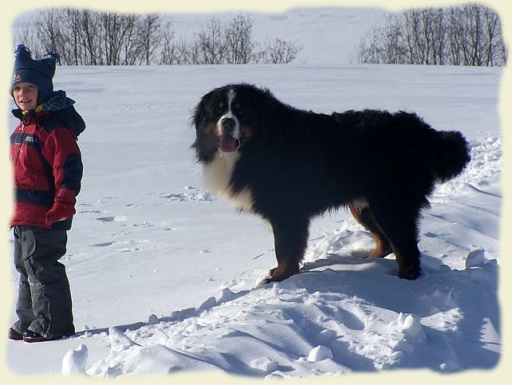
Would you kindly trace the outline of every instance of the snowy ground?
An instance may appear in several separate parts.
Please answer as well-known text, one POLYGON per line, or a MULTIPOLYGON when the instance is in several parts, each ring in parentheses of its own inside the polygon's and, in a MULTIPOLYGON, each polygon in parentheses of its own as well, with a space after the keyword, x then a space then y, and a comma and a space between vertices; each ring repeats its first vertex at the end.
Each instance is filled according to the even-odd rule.
MULTIPOLYGON (((459 377, 483 368, 485 375, 502 363, 502 312, 497 295, 500 255, 502 136, 497 107, 502 69, 406 66, 306 65, 278 66, 166 67, 114 68, 58 68, 56 87, 66 90, 89 125, 79 140, 86 170, 65 262, 71 283, 77 335, 65 340, 38 344, 8 341, 5 350, 8 370, 26 380, 26 374, 55 374, 77 372, 93 378, 124 378, 142 374, 185 374, 204 370, 256 378, 290 378, 349 373, 393 373, 400 369, 426 369, 428 373, 454 373, 459 377), (195 135, 189 121, 193 107, 204 93, 219 85, 243 80, 271 88, 276 96, 289 104, 321 112, 366 108, 415 111, 438 130, 461 130, 471 143, 472 161, 463 175, 437 188, 420 226, 423 276, 414 282, 397 279, 394 256, 375 261, 361 259, 372 247, 371 237, 343 210, 317 219, 313 224, 302 275, 257 289, 256 284, 275 263, 272 234, 267 226, 254 216, 240 214, 205 189, 190 146, 195 135)), ((10 262, 3 265, 12 272, 9 286, 14 292, 18 279, 10 262)), ((14 321, 13 306, 7 308, 7 323, 14 321)), ((16 125, 10 116, 5 136, 16 125)))
MULTIPOLYGON (((426 368, 440 373, 494 368, 500 359, 500 313, 497 298, 499 244, 501 143, 497 104, 500 69, 362 66, 228 66, 224 67, 60 68, 58 85, 74 98, 89 125, 80 140, 86 172, 66 260, 73 293, 76 323, 79 333, 68 340, 36 345, 8 342, 7 365, 16 373, 57 373, 70 368, 61 361, 71 349, 88 349, 88 358, 83 367, 87 375, 98 378, 201 369, 211 369, 249 376, 300 377, 316 374, 383 371, 401 368, 426 368), (303 273, 286 281, 256 289, 255 285, 275 263, 271 231, 256 217, 239 214, 203 188, 200 170, 189 147, 195 134, 189 123, 190 112, 199 97, 216 85, 243 80, 271 87, 278 97, 294 105, 325 112, 363 107, 415 110, 436 128, 462 130, 471 142, 473 160, 464 175, 439 187, 432 198, 432 209, 425 213, 421 228, 424 275, 414 282, 397 279, 394 257, 376 261, 360 259, 372 246, 371 238, 344 210, 314 221, 303 273)), ((12 288, 17 283, 13 271, 12 288)))

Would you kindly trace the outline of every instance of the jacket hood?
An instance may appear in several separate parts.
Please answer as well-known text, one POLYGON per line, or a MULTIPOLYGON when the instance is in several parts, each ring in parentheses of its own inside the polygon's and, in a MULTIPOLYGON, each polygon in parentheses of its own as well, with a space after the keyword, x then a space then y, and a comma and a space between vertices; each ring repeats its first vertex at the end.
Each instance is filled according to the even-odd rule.
MULTIPOLYGON (((44 103, 37 106, 33 112, 37 115, 46 116, 50 116, 66 126, 72 129, 76 137, 85 130, 86 126, 85 122, 81 116, 74 107, 75 101, 66 96, 66 91, 60 90, 52 93, 51 97, 44 103)), ((13 115, 23 121, 25 115, 21 109, 17 108, 17 109, 12 110, 13 115)))

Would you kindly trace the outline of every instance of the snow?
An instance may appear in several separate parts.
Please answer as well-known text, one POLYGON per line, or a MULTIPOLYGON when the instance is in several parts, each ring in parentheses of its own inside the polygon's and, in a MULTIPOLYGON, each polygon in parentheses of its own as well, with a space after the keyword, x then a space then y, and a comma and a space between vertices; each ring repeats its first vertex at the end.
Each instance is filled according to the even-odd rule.
MULTIPOLYGON (((256 379, 334 377, 354 373, 395 373, 407 369, 423 374, 453 374, 457 377, 434 377, 439 383, 466 375, 477 380, 503 366, 501 306, 498 300, 502 199, 502 130, 497 108, 503 69, 411 66, 372 66, 314 61, 289 65, 146 67, 59 67, 55 87, 66 90, 87 122, 87 130, 80 136, 85 172, 73 228, 69 233, 68 252, 64 259, 71 285, 77 334, 67 339, 35 344, 6 341, 6 365, 18 382, 35 374, 76 375, 89 378, 137 379, 140 374, 168 375, 179 380, 183 374, 208 373, 209 379, 256 379), (302 272, 282 282, 256 287, 275 262, 272 232, 258 217, 236 212, 227 202, 207 191, 190 147, 195 135, 189 119, 200 96, 217 86, 243 80, 270 88, 279 99, 298 107, 326 113, 348 109, 374 108, 415 111, 437 130, 461 130, 470 141, 472 160, 464 174, 438 187, 431 198, 431 209, 424 212, 420 233, 423 274, 417 281, 399 280, 393 255, 379 260, 362 259, 374 245, 371 236, 343 209, 314 220, 302 272)), ((6 325, 15 320, 14 304, 17 275, 11 263, 4 263, 12 292, 6 325)), ((13 117, 8 117, 6 137, 17 123, 13 117)))
POLYGON ((86 365, 88 357, 88 349, 86 345, 80 344, 78 348, 68 351, 64 357, 62 361, 62 374, 85 374, 86 365))

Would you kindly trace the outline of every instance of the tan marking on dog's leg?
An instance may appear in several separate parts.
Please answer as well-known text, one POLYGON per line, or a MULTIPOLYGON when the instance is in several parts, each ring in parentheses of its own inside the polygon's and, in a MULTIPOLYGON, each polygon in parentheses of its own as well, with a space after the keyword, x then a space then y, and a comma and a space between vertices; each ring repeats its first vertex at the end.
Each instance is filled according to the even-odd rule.
POLYGON ((359 223, 364 226, 361 219, 359 210, 353 202, 351 202, 348 206, 351 213, 358 223, 359 223))
POLYGON ((391 253, 391 248, 387 239, 386 238, 384 233, 371 213, 370 205, 363 199, 359 199, 349 203, 349 209, 357 222, 361 224, 364 228, 370 232, 376 245, 375 249, 372 252, 367 258, 375 259, 384 257, 391 253), (361 215, 364 209, 366 212, 365 216, 361 215))
POLYGON ((376 245, 375 249, 372 252, 367 258, 374 259, 382 258, 386 256, 391 253, 391 249, 388 242, 387 241, 383 241, 381 237, 378 235, 372 232, 372 236, 376 245))

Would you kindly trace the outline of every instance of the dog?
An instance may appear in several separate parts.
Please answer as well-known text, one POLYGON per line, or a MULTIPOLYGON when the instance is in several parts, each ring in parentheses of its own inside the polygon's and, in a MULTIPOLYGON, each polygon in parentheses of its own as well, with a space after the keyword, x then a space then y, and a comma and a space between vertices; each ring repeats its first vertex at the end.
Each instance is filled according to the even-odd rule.
POLYGON ((355 219, 372 234, 376 246, 368 258, 382 258, 394 252, 398 267, 398 277, 412 281, 421 275, 420 254, 418 247, 418 223, 421 211, 429 206, 428 198, 437 182, 444 182, 460 174, 470 160, 468 143, 459 131, 436 131, 414 113, 371 110, 336 112, 329 115, 299 109, 281 102, 267 89, 244 83, 227 85, 214 89, 203 96, 193 111, 191 119, 196 131, 196 137, 191 147, 195 152, 196 160, 203 166, 205 183, 212 192, 229 200, 239 209, 258 215, 271 224, 274 238, 277 266, 270 271, 262 283, 284 280, 298 272, 307 246, 310 221, 322 213, 347 206, 355 219))

